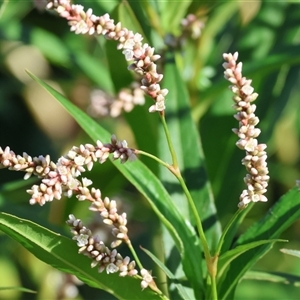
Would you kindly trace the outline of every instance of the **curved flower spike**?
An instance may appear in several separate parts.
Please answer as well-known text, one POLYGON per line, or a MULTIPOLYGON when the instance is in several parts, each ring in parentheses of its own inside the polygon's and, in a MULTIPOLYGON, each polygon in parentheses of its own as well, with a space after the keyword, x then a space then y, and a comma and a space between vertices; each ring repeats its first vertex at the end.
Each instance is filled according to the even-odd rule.
POLYGON ((142 82, 143 89, 154 101, 158 105, 151 106, 149 112, 162 111, 165 109, 165 95, 159 93, 160 89, 159 83, 162 79, 163 75, 156 72, 157 65, 155 63, 160 57, 160 55, 154 53, 154 48, 149 46, 147 43, 143 44, 142 42, 143 38, 140 33, 134 33, 130 30, 121 26, 121 23, 114 24, 114 20, 110 18, 109 14, 98 16, 94 15, 90 7, 86 12, 82 5, 71 4, 71 0, 49 0, 47 6, 47 10, 54 10, 63 18, 69 21, 70 30, 77 34, 102 35, 106 37, 106 39, 118 41, 118 45, 117 48, 122 51, 127 61, 133 61, 133 63, 129 65, 128 69, 134 71, 143 77, 142 82), (157 86, 153 91, 153 85, 157 86), (161 94, 159 101, 157 97, 161 94))
POLYGON ((79 248, 78 252, 87 256, 92 259, 91 268, 98 266, 98 271, 102 272, 106 269, 107 274, 119 272, 119 275, 123 277, 126 276, 132 276, 137 275, 138 271, 135 269, 135 261, 130 261, 130 259, 127 255, 124 259, 122 256, 116 249, 112 250, 105 246, 103 242, 99 240, 98 236, 93 236, 91 230, 84 226, 80 219, 76 219, 74 215, 69 215, 69 220, 65 223, 71 227, 71 232, 73 235, 73 240, 76 241, 79 248))

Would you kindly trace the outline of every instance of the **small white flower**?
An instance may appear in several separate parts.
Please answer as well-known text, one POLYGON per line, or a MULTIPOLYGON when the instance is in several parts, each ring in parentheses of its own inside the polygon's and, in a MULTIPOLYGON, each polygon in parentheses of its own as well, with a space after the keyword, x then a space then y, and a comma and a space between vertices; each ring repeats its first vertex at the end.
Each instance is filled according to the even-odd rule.
POLYGON ((257 140, 252 138, 250 138, 246 143, 245 147, 244 147, 246 151, 250 152, 254 151, 257 146, 257 140))
POLYGON ((107 274, 112 273, 116 273, 119 269, 115 264, 111 263, 107 265, 106 270, 107 274))
POLYGON ((78 156, 74 158, 74 160, 75 164, 79 166, 83 166, 85 163, 85 158, 83 156, 79 155, 78 156))
POLYGON ((93 183, 92 180, 91 180, 87 178, 82 178, 82 183, 84 187, 88 187, 89 186, 93 183))
POLYGON ((123 50, 122 53, 123 54, 124 54, 126 60, 129 61, 133 60, 134 53, 131 49, 127 49, 127 48, 123 50))
POLYGON ((76 239, 78 247, 82 247, 88 244, 88 242, 89 236, 86 234, 80 234, 79 236, 75 236, 74 239, 76 239))

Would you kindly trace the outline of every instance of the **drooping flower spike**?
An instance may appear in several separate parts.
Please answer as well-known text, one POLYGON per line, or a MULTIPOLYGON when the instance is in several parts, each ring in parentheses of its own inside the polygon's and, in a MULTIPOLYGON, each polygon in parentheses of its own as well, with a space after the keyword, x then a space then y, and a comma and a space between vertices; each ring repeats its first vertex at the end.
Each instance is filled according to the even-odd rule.
POLYGON ((71 4, 71 0, 49 0, 46 8, 49 10, 54 10, 62 17, 66 19, 71 27, 70 30, 78 34, 103 35, 106 39, 118 41, 118 45, 117 48, 122 51, 127 61, 133 61, 133 63, 129 65, 128 69, 134 71, 142 77, 141 84, 141 89, 154 100, 154 104, 149 108, 149 112, 160 112, 165 110, 165 97, 168 93, 168 89, 161 89, 159 82, 163 79, 163 75, 157 72, 157 66, 155 63, 160 57, 160 55, 154 53, 154 48, 149 46, 147 43, 143 44, 142 42, 143 38, 140 33, 134 33, 130 30, 122 26, 120 22, 114 25, 114 20, 110 18, 109 14, 98 16, 94 15, 92 10, 90 7, 86 12, 82 5, 71 4))
POLYGON ((55 199, 60 200, 63 193, 69 197, 75 194, 79 200, 89 199, 90 195, 87 195, 88 188, 93 182, 85 178, 77 179, 77 177, 87 170, 91 170, 95 162, 105 163, 111 153, 114 159, 120 159, 121 163, 125 163, 127 160, 131 161, 136 159, 135 150, 127 147, 127 141, 120 141, 113 135, 110 143, 104 144, 98 140, 96 145, 89 144, 81 145, 78 147, 74 146, 67 154, 58 159, 57 164, 51 160, 49 155, 36 157, 32 157, 25 153, 22 155, 17 155, 7 147, 4 150, 0 147, 0 168, 7 168, 16 171, 22 171, 26 173, 23 179, 28 179, 31 175, 35 175, 42 179, 40 185, 35 185, 27 191, 31 196, 30 204, 37 204, 42 205, 55 199))

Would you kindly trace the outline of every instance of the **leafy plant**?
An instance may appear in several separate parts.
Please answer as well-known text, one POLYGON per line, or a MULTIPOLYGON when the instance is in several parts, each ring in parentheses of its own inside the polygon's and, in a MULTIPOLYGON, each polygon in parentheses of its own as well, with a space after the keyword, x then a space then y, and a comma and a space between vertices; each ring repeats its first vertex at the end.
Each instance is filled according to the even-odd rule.
MULTIPOLYGON (((67 143, 74 145, 55 161, 48 155, 17 154, 8 147, 0 147, 0 169, 25 172, 24 180, 36 176, 40 181, 26 188, 30 197, 29 204, 43 206, 34 219, 28 204, 22 213, 15 208, 24 204, 13 202, 19 198, 17 185, 3 184, 1 196, 0 230, 20 244, 40 260, 65 273, 74 275, 82 282, 94 288, 103 290, 119 299, 233 299, 240 282, 244 279, 266 280, 289 284, 299 282, 299 277, 286 273, 250 271, 254 265, 278 243, 288 242, 280 236, 300 218, 300 195, 297 187, 292 188, 277 200, 267 189, 270 180, 266 144, 259 144, 257 139, 260 134, 258 114, 262 119, 262 140, 272 143, 275 125, 279 122, 283 109, 289 110, 290 103, 285 96, 292 92, 292 86, 297 83, 294 75, 300 61, 296 46, 287 39, 282 41, 283 49, 274 47, 280 38, 265 30, 269 43, 264 47, 251 39, 253 32, 263 34, 260 23, 250 22, 254 18, 262 18, 268 14, 269 4, 255 5, 251 8, 230 1, 211 4, 197 1, 171 2, 128 1, 87 2, 88 9, 67 0, 35 0, 35 4, 49 20, 58 20, 59 26, 49 25, 50 31, 38 25, 32 27, 27 23, 31 42, 53 66, 65 90, 71 89, 68 81, 83 77, 99 87, 91 91, 89 105, 81 105, 78 96, 84 85, 73 91, 74 102, 50 82, 40 78, 47 78, 47 67, 27 70, 27 75, 54 98, 76 122, 83 131, 67 143), (274 88, 272 92, 277 101, 273 110, 262 83, 260 99, 257 106, 252 103, 259 97, 251 85, 252 81, 243 76, 243 65, 238 60, 238 52, 230 50, 240 47, 243 58, 253 47, 252 56, 254 63, 245 66, 245 72, 253 77, 253 86, 263 79, 274 88), (141 243, 135 240, 134 228, 130 225, 136 217, 147 218, 146 211, 160 223, 142 227, 144 238, 141 243), (226 31, 235 25, 235 12, 240 12, 242 24, 250 26, 240 30, 241 44, 226 39, 226 31), (130 204, 137 209, 130 217, 126 212, 126 197, 120 191, 129 187, 136 202, 130 204), (247 229, 240 231, 255 209, 264 207, 262 215, 247 229), (220 69, 222 52, 225 79, 229 81, 232 96, 225 91, 226 84, 220 69), (110 227, 112 232, 95 233, 100 221, 103 227, 110 227), (242 167, 246 169, 243 185, 236 182, 240 177, 242 167), (72 234, 71 239, 60 222, 64 219, 72 234), (109 133, 118 131, 117 135, 127 135, 129 143, 109 133), (146 240, 158 240, 162 247, 148 245, 146 240), (231 126, 237 127, 232 131, 239 137, 237 142, 230 135, 231 126), (240 155, 236 150, 243 150, 244 156, 240 165, 240 155), (88 211, 94 212, 97 216, 93 221, 88 211), (115 167, 122 176, 115 175, 115 167), (67 31, 66 22, 72 31, 67 31), (233 105, 228 102, 231 96, 233 105)), ((18 17, 29 12, 29 6, 16 7, 14 3, 5 0, 1 7, 0 25, 8 24, 5 39, 22 38, 17 26, 18 17)), ((75 287, 75 278, 68 276, 58 298, 65 296, 67 283, 75 287)), ((17 285, 0 289, 32 292, 32 286, 20 287, 17 285)), ((277 4, 278 19, 283 9, 292 10, 292 4, 277 4)), ((297 38, 286 18, 283 28, 297 38)), ((53 113, 49 128, 62 120, 53 113)), ((15 72, 10 59, 11 53, 7 52, 8 69, 15 72)), ((282 166, 271 161, 271 168, 283 170, 282 166)), ((21 81, 30 82, 21 75, 15 75, 21 81)), ((289 178, 298 172, 289 168, 289 178)), ((17 181, 18 185, 24 190, 24 181, 17 181)), ((281 183, 288 180, 277 175, 281 183)), ((285 253, 299 255, 286 249, 285 253)), ((53 135, 60 135, 60 127, 53 135)))

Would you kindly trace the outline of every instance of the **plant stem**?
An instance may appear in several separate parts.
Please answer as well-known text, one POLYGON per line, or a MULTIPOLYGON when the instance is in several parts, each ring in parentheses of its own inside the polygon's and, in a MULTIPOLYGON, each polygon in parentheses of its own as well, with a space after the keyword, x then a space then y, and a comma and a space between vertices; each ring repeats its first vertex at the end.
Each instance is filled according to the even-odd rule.
POLYGON ((144 268, 137 255, 132 245, 130 240, 127 240, 126 243, 132 254, 134 258, 134 259, 141 270, 142 269, 144 268))
MULTIPOLYGON (((201 220, 194 202, 191 195, 181 174, 178 164, 176 153, 173 146, 168 128, 166 122, 164 112, 161 112, 160 114, 170 153, 172 158, 172 165, 168 164, 157 157, 149 153, 139 150, 135 150, 135 153, 147 156, 151 158, 167 168, 173 173, 178 180, 186 196, 189 205, 191 209, 196 221, 196 225, 201 242, 208 270, 211 280, 211 294, 213 300, 217 300, 216 277, 216 267, 217 261, 215 261, 215 257, 211 256, 206 237, 203 228, 201 220)), ((140 266, 139 261, 131 245, 130 244, 130 249, 138 264, 140 266)))
POLYGON ((192 197, 181 174, 178 163, 175 151, 173 146, 168 128, 166 122, 164 112, 160 114, 167 141, 172 158, 172 166, 169 167, 169 169, 175 176, 178 180, 186 196, 189 205, 196 221, 196 225, 201 242, 206 262, 209 275, 211 279, 211 292, 213 300, 217 300, 216 277, 216 266, 217 262, 213 260, 216 259, 211 256, 209 248, 200 217, 192 197))
POLYGON ((207 263, 211 261, 211 257, 208 245, 203 228, 200 216, 199 215, 196 207, 191 195, 185 183, 180 171, 178 167, 178 163, 175 151, 173 146, 168 128, 166 122, 164 112, 160 114, 167 141, 172 158, 172 162, 173 170, 171 170, 178 180, 185 194, 193 214, 195 218, 196 222, 197 229, 202 243, 204 253, 207 263))
POLYGON ((216 277, 217 276, 211 276, 211 298, 212 300, 216 300, 218 299, 217 292, 216 277))
POLYGON ((147 152, 140 150, 136 149, 135 152, 135 154, 138 154, 150 157, 151 158, 159 163, 164 166, 168 168, 169 169, 172 167, 167 163, 163 161, 157 157, 147 152))
POLYGON ((172 165, 174 169, 179 171, 178 167, 178 163, 176 153, 174 149, 174 147, 172 143, 170 134, 166 123, 164 111, 160 113, 162 123, 167 140, 168 146, 171 154, 172 160, 172 165))
MULTIPOLYGON (((126 243, 132 254, 136 262, 140 269, 140 270, 144 269, 144 268, 137 255, 132 245, 130 240, 127 240, 126 243)), ((154 291, 160 295, 161 299, 168 300, 170 299, 162 293, 162 292, 157 286, 154 280, 154 278, 151 283, 150 285, 149 283, 149 287, 154 291)))
POLYGON ((207 262, 210 261, 211 257, 208 245, 205 234, 203 228, 200 216, 199 215, 196 207, 189 191, 180 173, 179 175, 175 175, 180 183, 186 196, 191 209, 196 221, 196 224, 199 236, 201 240, 205 257, 207 262))

